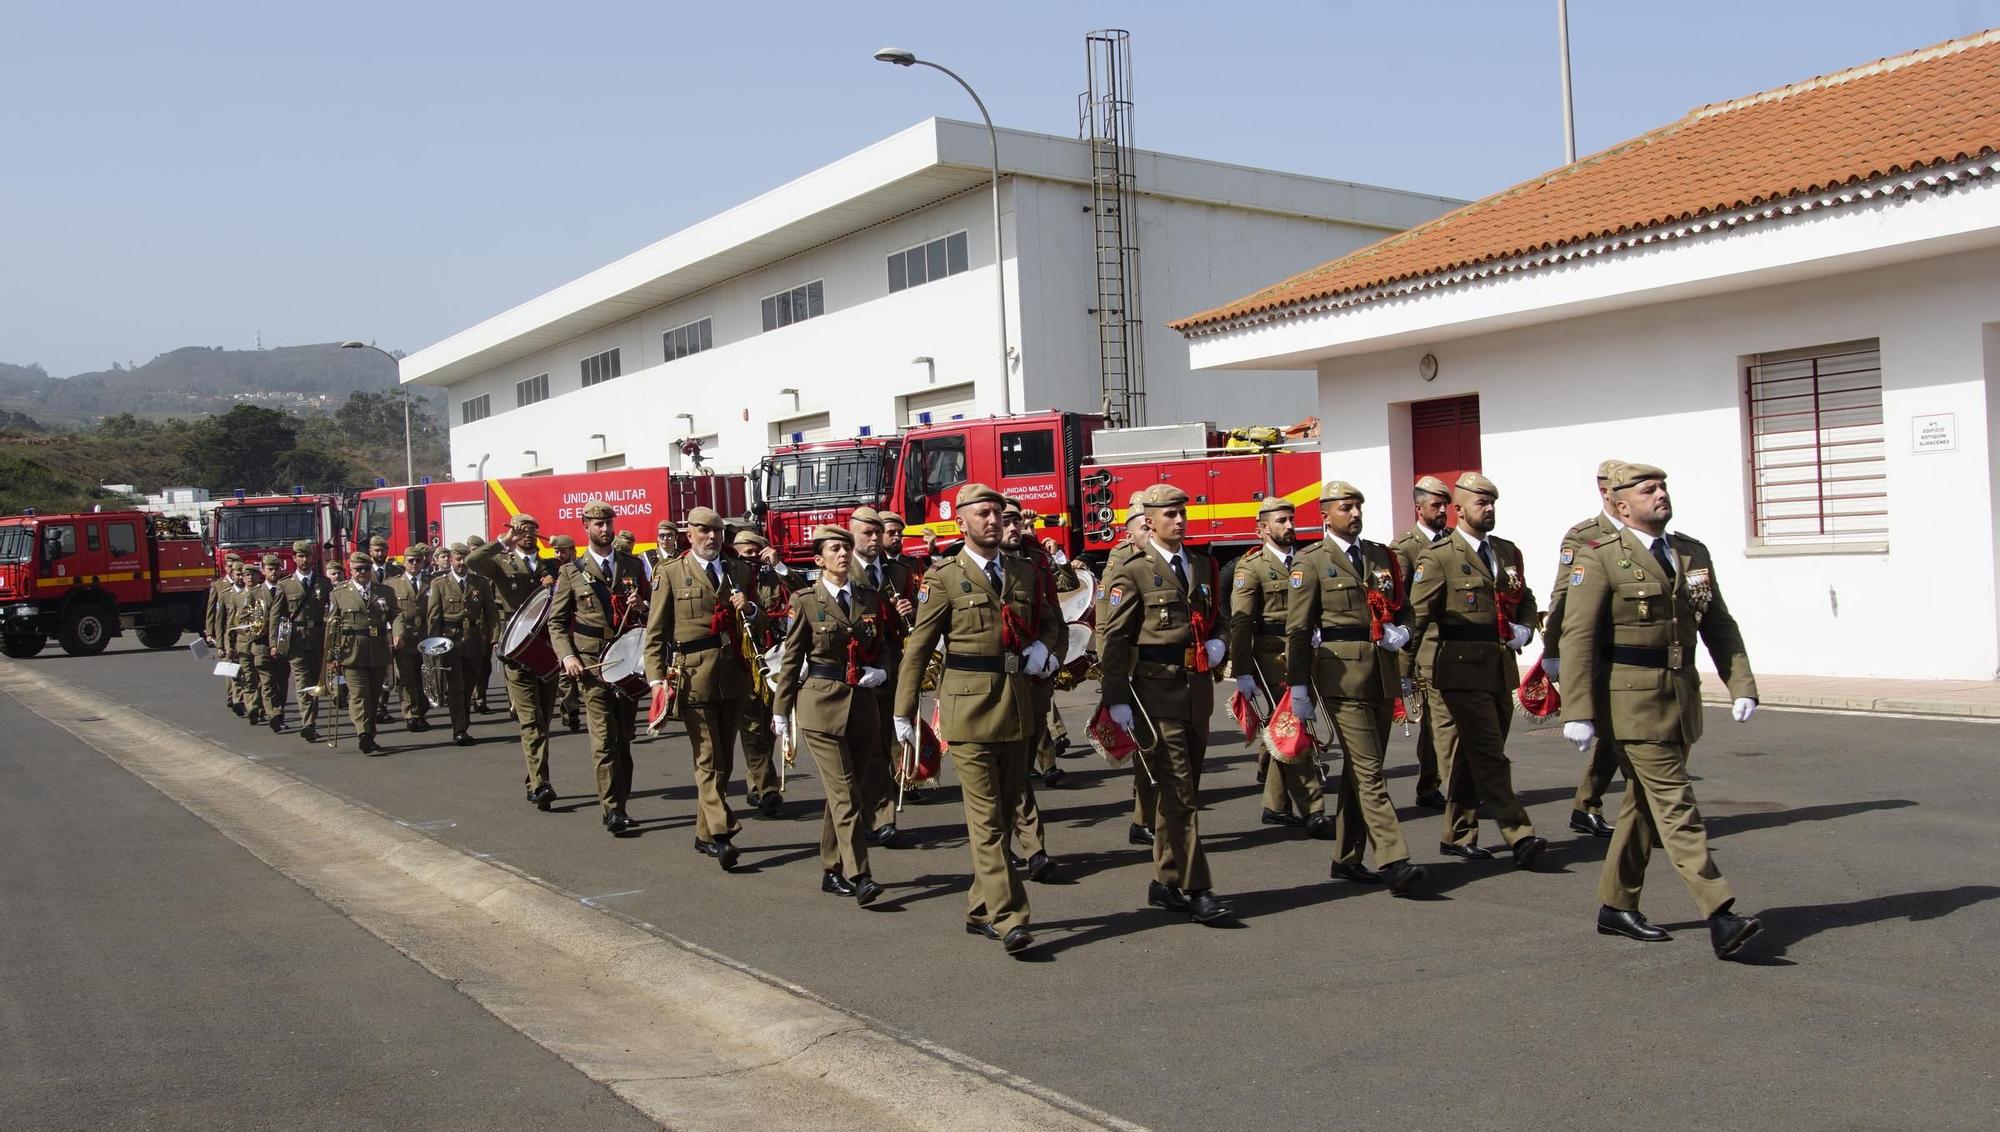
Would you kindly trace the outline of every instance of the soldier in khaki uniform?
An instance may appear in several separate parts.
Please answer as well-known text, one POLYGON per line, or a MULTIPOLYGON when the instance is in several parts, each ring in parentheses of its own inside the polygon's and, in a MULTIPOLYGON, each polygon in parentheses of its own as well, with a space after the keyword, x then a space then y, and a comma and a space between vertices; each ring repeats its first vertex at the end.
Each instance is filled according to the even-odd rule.
POLYGON ((1598 931, 1648 942, 1670 938, 1637 910, 1652 845, 1658 839, 1709 922, 1712 948, 1723 959, 1736 953, 1761 927, 1756 919, 1733 914, 1733 896, 1711 857, 1688 773, 1688 753, 1703 731, 1700 681, 1692 654, 1698 636, 1733 698, 1732 718, 1746 723, 1755 711, 1758 693, 1738 627, 1724 602, 1708 548, 1693 538, 1665 530, 1673 515, 1664 470, 1630 462, 1611 468, 1612 504, 1623 527, 1613 535, 1586 540, 1571 566, 1564 628, 1564 736, 1584 751, 1593 743, 1612 748, 1629 783, 1600 878, 1598 931))
POLYGON ((418 649, 419 642, 429 636, 425 611, 430 575, 430 549, 427 543, 414 543, 405 552, 405 570, 388 578, 386 584, 395 596, 400 616, 393 646, 394 685, 400 693, 403 718, 407 732, 419 733, 429 730, 427 714, 431 707, 424 694, 422 676, 422 657, 418 649))
MULTIPOLYGON (((488 690, 493 659, 493 650, 503 623, 490 580, 467 569, 466 573, 478 594, 479 613, 478 638, 468 658, 467 676, 473 713, 482 714, 489 713, 488 690)), ((469 534, 464 543, 466 554, 454 556, 462 568, 472 551, 485 544, 486 540, 476 534, 469 534)))
MULTIPOLYGON (((1553 681, 1560 681, 1560 650, 1568 583, 1577 551, 1589 542, 1613 538, 1624 524, 1612 515, 1610 476, 1622 461, 1606 459, 1597 468, 1596 484, 1601 504, 1598 512, 1572 526, 1563 536, 1559 554, 1559 568, 1545 615, 1541 664, 1546 675, 1553 681)), ((1569 827, 1576 832, 1608 839, 1614 831, 1602 816, 1602 799, 1616 770, 1617 756, 1609 745, 1600 742, 1591 754, 1575 795, 1569 827)))
POLYGON ((241 638, 255 672, 256 697, 251 722, 265 722, 275 734, 282 731, 288 666, 274 635, 280 624, 272 621, 270 614, 278 602, 277 581, 282 568, 282 557, 273 553, 262 556, 261 569, 251 566, 246 591, 239 599, 238 619, 250 627, 242 631, 241 638))
MULTIPOLYGON (((225 554, 223 570, 211 584, 206 598, 202 636, 218 655, 226 659, 229 655, 227 622, 224 615, 228 596, 237 590, 241 556, 234 552, 225 554)), ((240 698, 240 687, 237 679, 229 679, 224 682, 226 706, 240 716, 248 713, 240 698)))
POLYGON ((759 611, 751 596, 758 586, 755 572, 743 561, 731 559, 722 551, 723 522, 717 511, 698 506, 687 514, 688 553, 662 563, 656 572, 645 646, 647 675, 656 686, 675 673, 681 717, 691 744, 698 795, 695 847, 728 870, 735 865, 740 851, 733 840, 741 828, 726 799, 742 717, 752 706, 752 671, 742 652, 743 633, 754 628, 759 611))
POLYGON ((662 519, 656 526, 656 544, 640 555, 649 580, 656 575, 659 565, 679 556, 682 550, 681 540, 672 519, 662 519))
POLYGON ((1001 548, 1003 496, 988 485, 968 482, 955 496, 956 515, 966 540, 956 555, 932 564, 917 592, 917 622, 904 646, 897 683, 893 728, 899 744, 917 741, 915 719, 926 662, 941 641, 946 653, 938 684, 939 736, 948 746, 961 785, 973 871, 966 921, 967 933, 1001 941, 1010 955, 1031 945, 1029 907, 1022 874, 1010 864, 1006 850, 1015 806, 1025 791, 1026 747, 1035 729, 1031 676, 1053 673, 1060 611, 1042 603, 1035 578, 1025 563, 1007 558, 1001 548), (1041 625, 1040 637, 1030 635, 1033 625, 1041 625))
MULTIPOLYGON (((785 618, 794 581, 803 587, 806 581, 803 572, 777 573, 770 562, 776 562, 776 553, 768 553, 768 540, 753 530, 746 528, 735 533, 731 544, 738 560, 752 568, 757 580, 751 600, 759 612, 751 623, 753 645, 762 655, 783 640, 786 631, 785 618)), ((766 818, 778 816, 783 800, 773 756, 776 740, 771 725, 773 693, 768 683, 759 688, 753 678, 752 691, 757 703, 744 713, 739 727, 746 772, 746 802, 766 818)))
POLYGON ((1293 705, 1306 722, 1315 712, 1313 691, 1329 714, 1344 755, 1339 791, 1337 844, 1331 876, 1363 884, 1387 883, 1392 894, 1405 895, 1424 880, 1425 869, 1412 864, 1382 772, 1400 669, 1396 657, 1412 640, 1400 566, 1390 548, 1361 538, 1364 497, 1352 484, 1332 480, 1323 487, 1321 501, 1325 539, 1298 556, 1287 582, 1294 590, 1286 615, 1286 667, 1293 705), (1379 871, 1368 869, 1362 860, 1365 845, 1372 841, 1379 871))
POLYGON ((429 584, 427 592, 426 624, 431 635, 452 640, 453 648, 438 659, 442 667, 445 700, 452 727, 452 743, 461 746, 473 745, 469 731, 472 704, 469 674, 475 652, 480 648, 484 617, 483 596, 479 581, 464 571, 463 559, 470 553, 465 544, 458 543, 441 553, 443 570, 429 584))
MULTIPOLYGON (((1272 711, 1288 680, 1286 676, 1286 618, 1295 592, 1290 582, 1295 560, 1295 504, 1276 496, 1261 503, 1256 524, 1263 545, 1242 555, 1233 566, 1230 594, 1230 659, 1238 691, 1254 702, 1261 696, 1272 711)), ((1335 837, 1334 819, 1325 813, 1322 779, 1318 760, 1308 758, 1292 765, 1279 761, 1266 769, 1261 820, 1265 824, 1306 827, 1312 837, 1325 840, 1335 837)), ((1294 706, 1304 701, 1294 696, 1294 706)))
MULTIPOLYGON (((1055 665, 1049 669, 1050 676, 1030 678, 1029 685, 1034 698, 1034 730, 1023 751, 1022 794, 1011 816, 1013 841, 1021 853, 1009 862, 1016 868, 1025 870, 1029 880, 1040 881, 1046 879, 1055 862, 1046 850, 1044 825, 1034 791, 1040 753, 1049 746, 1048 719, 1054 696, 1053 674, 1058 666, 1067 632, 1066 626, 1054 638, 1055 665)), ((1061 620, 1055 565, 1034 541, 1023 507, 1010 497, 1003 497, 1001 550, 1004 555, 1029 565, 1037 586, 1037 608, 1050 607, 1057 609, 1057 621, 1061 620)), ((1030 633, 1040 638, 1043 634, 1031 622, 1030 633)))
POLYGON ((1170 484, 1155 484, 1141 494, 1152 531, 1148 547, 1108 573, 1105 582, 1109 621, 1103 632, 1103 697, 1113 721, 1139 742, 1140 779, 1157 781, 1140 789, 1156 791, 1154 835, 1155 880, 1149 885, 1148 904, 1186 913, 1196 922, 1210 923, 1230 915, 1230 908, 1213 892, 1197 822, 1200 771, 1215 694, 1209 671, 1218 668, 1227 654, 1207 557, 1184 546, 1187 494, 1170 484), (1145 713, 1135 719, 1135 705, 1145 713))
MULTIPOLYGON (((471 550, 466 559, 467 571, 490 582, 504 624, 542 588, 542 566, 538 551, 539 526, 532 514, 515 514, 506 532, 496 540, 471 550)), ((519 726, 525 763, 525 786, 527 801, 546 813, 557 796, 550 781, 548 758, 548 729, 553 710, 555 679, 540 677, 510 662, 503 666, 503 676, 513 714, 519 726)))
MULTIPOLYGON (((583 731, 581 679, 559 671, 555 679, 555 700, 554 711, 561 714, 569 731, 575 733, 583 731)), ((543 565, 548 567, 542 575, 543 585, 553 586, 562 567, 576 561, 576 543, 570 535, 558 534, 551 538, 549 544, 553 557, 543 565)))
POLYGON ((1453 493, 1461 521, 1453 535, 1419 551, 1410 585, 1411 630, 1419 644, 1419 673, 1429 679, 1428 713, 1440 716, 1439 755, 1446 786, 1445 836, 1440 851, 1467 859, 1492 859, 1493 853, 1478 845, 1478 810, 1483 803, 1500 828, 1518 867, 1529 868, 1546 848, 1516 796, 1505 750, 1519 677, 1516 655, 1533 637, 1534 595, 1525 585, 1520 550, 1491 533, 1496 521, 1497 487, 1485 476, 1469 471, 1460 476, 1453 493))
POLYGON ((888 675, 899 660, 895 634, 885 620, 880 591, 853 583, 850 570, 854 537, 848 529, 824 524, 816 530, 813 547, 820 570, 818 582, 792 595, 792 612, 776 677, 772 729, 783 740, 793 716, 817 767, 825 798, 820 844, 823 893, 854 896, 859 905, 869 905, 883 890, 870 873, 861 804, 861 768, 880 746, 877 731, 882 715, 875 702, 888 694, 888 675))
MULTIPOLYGON (((281 641, 280 650, 288 661, 290 687, 298 691, 320 684, 324 657, 327 605, 331 589, 330 580, 319 570, 311 541, 301 540, 294 543, 295 571, 278 584, 278 600, 271 612, 275 637, 281 641)), ((300 735, 306 742, 316 742, 320 696, 299 695, 300 735)))
POLYGON ((384 536, 376 535, 369 539, 368 550, 376 584, 386 584, 388 580, 403 575, 406 569, 388 556, 388 541, 384 536))
MULTIPOLYGON (((1122 564, 1144 554, 1149 543, 1151 529, 1146 515, 1142 491, 1133 493, 1128 501, 1125 537, 1108 553, 1105 568, 1105 579, 1122 564)), ((1142 773, 1134 777, 1134 809, 1128 829, 1128 844, 1150 846, 1155 842, 1153 829, 1156 807, 1156 794, 1149 779, 1142 773)), ((1108 588, 1101 579, 1093 603, 1094 613, 1091 651, 1099 658, 1100 675, 1103 671, 1103 631, 1109 621, 1108 588)))
POLYGON ((399 613, 394 593, 373 581, 373 560, 359 550, 349 557, 351 582, 332 588, 327 627, 329 648, 336 650, 348 692, 348 708, 364 755, 379 751, 375 738, 382 688, 390 660, 399 613))
MULTIPOLYGON (((916 612, 910 599, 916 589, 909 569, 889 559, 884 551, 885 527, 876 509, 864 505, 852 511, 847 528, 854 541, 851 571, 856 583, 877 592, 883 613, 893 631, 904 632, 916 612)), ((900 832, 895 824, 896 791, 893 774, 892 723, 895 683, 893 675, 884 695, 875 698, 881 716, 875 733, 876 751, 862 759, 862 814, 868 837, 883 847, 893 846, 900 832)))
MULTIPOLYGON (((1437 731, 1448 724, 1422 709, 1427 690, 1417 683, 1416 659, 1421 642, 1414 642, 1400 653, 1402 689, 1406 710, 1420 717, 1415 724, 1418 768, 1415 801, 1419 806, 1441 809, 1445 807, 1437 754, 1437 731)), ((1417 555, 1425 548, 1450 536, 1449 523, 1450 488, 1435 476, 1423 476, 1412 487, 1417 522, 1393 544, 1405 580, 1413 576, 1417 555)))
POLYGON ((554 585, 548 623, 549 636, 563 673, 578 681, 589 724, 603 825, 614 835, 623 834, 633 823, 626 811, 632 776, 631 742, 636 716, 636 702, 600 678, 604 651, 623 633, 643 623, 651 590, 637 558, 616 550, 613 533, 614 509, 602 500, 591 500, 581 509, 588 545, 574 562, 562 566, 554 585))

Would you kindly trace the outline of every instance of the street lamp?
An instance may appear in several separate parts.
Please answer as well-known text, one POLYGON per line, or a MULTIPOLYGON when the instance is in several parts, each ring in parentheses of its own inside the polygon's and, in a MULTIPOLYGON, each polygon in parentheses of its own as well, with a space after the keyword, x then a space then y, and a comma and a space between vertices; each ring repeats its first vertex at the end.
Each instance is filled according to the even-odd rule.
POLYGON ((876 60, 904 67, 920 65, 940 71, 958 83, 972 99, 986 125, 991 146, 993 235, 996 255, 996 293, 999 333, 999 361, 1001 372, 1002 416, 1011 413, 1011 398, 1008 356, 1005 285, 1003 268, 1000 187, 997 132, 982 100, 963 78, 942 65, 918 58, 913 52, 893 47, 884 47, 873 54, 876 60))
POLYGON ((413 485, 415 481, 413 466, 411 438, 410 403, 408 388, 400 383, 400 359, 379 347, 356 340, 350 340, 339 343, 341 349, 369 349, 381 354, 397 366, 399 386, 404 402, 404 422, 406 461, 406 485, 413 485))

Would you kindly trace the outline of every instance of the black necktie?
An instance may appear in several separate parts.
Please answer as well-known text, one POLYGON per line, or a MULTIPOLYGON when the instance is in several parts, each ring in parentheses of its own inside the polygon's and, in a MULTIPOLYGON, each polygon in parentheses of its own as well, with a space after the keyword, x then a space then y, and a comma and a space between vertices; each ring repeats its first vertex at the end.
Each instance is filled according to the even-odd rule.
POLYGON ((986 563, 985 571, 989 581, 996 593, 1002 591, 1001 575, 996 559, 986 563))
POLYGON ((880 589, 882 585, 879 563, 871 563, 869 567, 869 576, 872 588, 880 589))
POLYGON ((1349 545, 1347 553, 1357 577, 1363 576, 1363 557, 1361 549, 1358 544, 1349 545))
POLYGON ((1672 581, 1676 572, 1669 555, 1665 537, 1662 536, 1653 540, 1651 548, 1652 553, 1659 563, 1667 580, 1672 581))
POLYGON ((1479 545, 1479 557, 1486 567, 1489 574, 1498 577, 1489 543, 1482 541, 1479 545))
POLYGON ((1172 569, 1179 585, 1184 592, 1189 589, 1189 578, 1180 555, 1176 554, 1171 557, 1172 569))
POLYGON ((847 590, 844 588, 837 592, 837 598, 839 606, 844 617, 848 617, 851 612, 850 601, 847 590))
POLYGON ((708 565, 708 573, 713 587, 719 592, 722 588, 721 575, 719 561, 711 561, 708 565))
POLYGON ((1430 539, 1433 544, 1443 540, 1449 533, 1450 528, 1446 528, 1433 534, 1430 539))
POLYGON ((1287 570, 1292 564, 1292 555, 1288 552, 1282 556, 1283 565, 1287 570))

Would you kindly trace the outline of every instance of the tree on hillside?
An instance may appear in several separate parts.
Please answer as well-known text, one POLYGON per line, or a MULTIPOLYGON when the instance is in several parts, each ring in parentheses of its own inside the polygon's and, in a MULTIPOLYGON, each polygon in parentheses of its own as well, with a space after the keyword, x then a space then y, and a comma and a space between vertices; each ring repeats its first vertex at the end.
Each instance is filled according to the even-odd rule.
POLYGON ((294 419, 281 411, 240 405, 219 417, 209 418, 190 428, 180 454, 195 482, 221 495, 239 487, 249 491, 273 490, 279 487, 278 461, 296 447, 297 435, 294 419))
POLYGON ((281 490, 293 486, 303 487, 306 492, 338 492, 348 490, 363 482, 365 472, 352 461, 338 454, 316 446, 300 446, 286 453, 278 459, 275 468, 281 490))

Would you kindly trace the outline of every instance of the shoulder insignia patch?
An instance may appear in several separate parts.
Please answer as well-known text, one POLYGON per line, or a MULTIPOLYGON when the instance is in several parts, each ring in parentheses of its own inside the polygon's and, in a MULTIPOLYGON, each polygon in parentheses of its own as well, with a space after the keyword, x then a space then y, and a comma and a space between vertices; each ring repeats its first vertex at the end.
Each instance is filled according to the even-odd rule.
POLYGON ((1107 602, 1110 607, 1115 609, 1123 602, 1126 593, 1125 588, 1122 584, 1114 584, 1110 589, 1107 596, 1107 602))
POLYGON ((1575 586, 1582 584, 1585 576, 1585 568, 1578 564, 1571 572, 1569 584, 1575 586))
POLYGON ((1412 584, 1422 582, 1424 575, 1423 567, 1419 565, 1414 570, 1411 579, 1412 584))
POLYGON ((920 586, 917 596, 917 601, 920 603, 927 602, 931 591, 930 583, 926 582, 920 586))
POLYGON ((1573 548, 1565 548, 1561 553, 1560 560, 1561 564, 1567 566, 1573 563, 1575 558, 1575 552, 1573 548))
POLYGON ((1295 589, 1302 588, 1304 583, 1305 571, 1302 569, 1294 569, 1290 572, 1289 579, 1289 587, 1295 589))
POLYGON ((1235 575, 1235 584, 1237 589, 1243 590, 1247 590, 1252 587, 1253 581, 1248 571, 1239 569, 1235 575))

